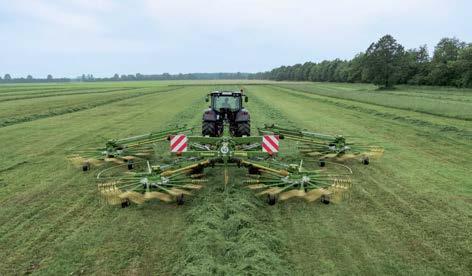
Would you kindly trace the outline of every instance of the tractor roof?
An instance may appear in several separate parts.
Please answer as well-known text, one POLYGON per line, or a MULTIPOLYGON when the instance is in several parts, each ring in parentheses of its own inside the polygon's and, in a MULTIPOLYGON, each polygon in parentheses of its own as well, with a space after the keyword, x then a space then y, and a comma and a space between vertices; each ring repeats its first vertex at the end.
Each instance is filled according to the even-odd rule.
POLYGON ((230 96, 240 96, 243 94, 239 91, 214 91, 210 92, 211 95, 215 95, 230 96))

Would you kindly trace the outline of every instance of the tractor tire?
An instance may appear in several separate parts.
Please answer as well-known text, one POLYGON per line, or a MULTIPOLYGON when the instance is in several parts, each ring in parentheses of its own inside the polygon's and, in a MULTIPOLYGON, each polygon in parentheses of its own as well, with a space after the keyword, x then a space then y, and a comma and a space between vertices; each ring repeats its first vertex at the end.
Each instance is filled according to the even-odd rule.
POLYGON ((84 162, 82 166, 82 171, 83 171, 85 172, 90 170, 90 163, 88 162, 84 162))
POLYGON ((238 123, 237 128, 237 135, 235 135, 239 137, 244 136, 250 136, 250 123, 248 122, 244 122, 242 123, 238 123))
POLYGON ((270 194, 268 194, 267 199, 267 203, 270 205, 275 205, 275 204, 277 200, 276 195, 270 194))
POLYGON ((178 205, 183 205, 185 201, 184 200, 184 194, 181 194, 176 197, 176 201, 178 205))
POLYGON ((216 124, 213 122, 208 122, 204 121, 202 124, 202 135, 205 136, 215 137, 216 135, 216 124))
POLYGON ((368 157, 364 157, 361 162, 363 163, 361 164, 367 165, 371 162, 370 161, 368 157))

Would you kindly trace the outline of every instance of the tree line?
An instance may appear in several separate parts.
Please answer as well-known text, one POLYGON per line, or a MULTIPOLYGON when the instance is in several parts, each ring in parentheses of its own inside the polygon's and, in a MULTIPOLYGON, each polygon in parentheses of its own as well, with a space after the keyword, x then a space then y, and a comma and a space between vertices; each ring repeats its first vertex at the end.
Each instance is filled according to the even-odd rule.
POLYGON ((145 75, 140 73, 132 74, 117 74, 117 73, 110 77, 105 77, 101 78, 95 77, 91 74, 84 74, 75 78, 55 78, 50 74, 45 78, 35 78, 29 74, 26 78, 22 77, 14 78, 9 74, 5 74, 2 79, 0 75, 0 83, 33 83, 56 82, 89 82, 112 81, 141 81, 164 80, 212 80, 223 79, 227 80, 248 79, 251 73, 244 73, 240 72, 234 73, 227 73, 221 72, 219 73, 205 73, 169 74, 169 73, 145 75))
POLYGON ((397 84, 428 85, 466 87, 472 87, 472 44, 461 41, 456 38, 444 38, 435 46, 433 56, 430 56, 426 45, 407 50, 390 35, 385 35, 376 42, 372 43, 365 51, 358 54, 350 60, 326 60, 318 63, 310 62, 288 66, 281 66, 270 71, 257 73, 250 76, 251 79, 260 79, 282 81, 306 81, 329 82, 372 83, 386 88, 390 88, 397 84))

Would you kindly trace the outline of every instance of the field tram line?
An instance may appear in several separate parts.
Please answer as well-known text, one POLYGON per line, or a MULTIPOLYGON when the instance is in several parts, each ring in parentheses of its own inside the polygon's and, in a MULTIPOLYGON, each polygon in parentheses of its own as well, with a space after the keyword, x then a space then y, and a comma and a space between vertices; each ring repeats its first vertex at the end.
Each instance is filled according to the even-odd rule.
MULTIPOLYGON (((465 130, 454 126, 438 124, 418 119, 408 117, 400 116, 399 115, 385 112, 381 112, 375 109, 366 108, 355 105, 348 104, 329 100, 330 97, 323 96, 313 93, 300 91, 288 88, 270 85, 273 87, 267 87, 283 92, 299 92, 314 95, 321 98, 315 99, 308 96, 292 94, 293 96, 317 101, 328 104, 334 105, 338 107, 350 110, 354 110, 359 112, 400 122, 421 127, 428 127, 436 130, 443 133, 451 133, 455 135, 455 137, 464 140, 472 140, 472 131, 465 130)), ((338 98, 341 100, 345 100, 355 102, 357 102, 353 100, 338 98)), ((459 118, 452 118, 444 117, 442 118, 455 119, 459 118)), ((383 106, 382 107, 391 108, 393 107, 383 106)), ((427 114, 435 116, 437 116, 433 114, 427 114)), ((444 138, 448 138, 443 135, 442 136, 444 138)), ((362 103, 365 104, 370 104, 368 103, 362 103)), ((404 110, 407 111, 412 111, 410 110, 404 110)))
POLYGON ((278 91, 283 91, 282 89, 290 90, 303 93, 314 95, 321 97, 336 99, 354 102, 366 104, 383 107, 413 112, 425 114, 442 118, 454 119, 459 120, 468 121, 472 121, 472 118, 468 118, 455 116, 449 116, 442 114, 435 113, 429 112, 422 110, 413 109, 409 108, 404 108, 386 105, 361 100, 357 100, 335 96, 330 96, 322 94, 318 94, 314 91, 310 91, 290 86, 276 85, 271 84, 270 86, 277 88, 278 91))
POLYGON ((162 90, 138 93, 126 96, 104 101, 99 101, 92 104, 80 105, 73 107, 52 111, 45 113, 34 114, 26 116, 18 117, 14 117, 4 118, 0 120, 0 128, 2 128, 22 123, 29 122, 52 117, 73 113, 111 104, 122 101, 136 98, 152 94, 172 92, 183 88, 181 87, 166 90, 162 90))
MULTIPOLYGON (((1 99, 2 95, 0 95, 0 102, 4 102, 21 100, 25 100, 43 98, 51 97, 80 95, 95 94, 93 95, 99 94, 117 92, 128 92, 134 90, 141 89, 139 88, 123 88, 125 89, 121 89, 99 90, 94 91, 86 90, 78 90, 81 91, 86 91, 84 92, 68 92, 51 94, 47 93, 38 93, 34 95, 23 97, 18 97, 5 99, 1 99)), ((69 90, 64 90, 67 91, 71 91, 69 90)))

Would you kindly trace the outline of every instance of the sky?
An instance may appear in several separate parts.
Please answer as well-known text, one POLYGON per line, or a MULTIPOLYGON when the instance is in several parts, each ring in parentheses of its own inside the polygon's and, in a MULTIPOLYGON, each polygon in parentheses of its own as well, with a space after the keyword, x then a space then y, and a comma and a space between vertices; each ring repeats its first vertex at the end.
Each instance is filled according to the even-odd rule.
POLYGON ((337 0, 324 1, 316 0, 118 0, 0 0, 0 76, 8 73, 15 77, 30 75, 41 78, 51 73, 54 77, 74 77, 84 74, 92 74, 97 77, 111 76, 115 73, 122 74, 146 74, 206 72, 256 72, 269 70, 279 66, 334 58, 349 59, 386 34, 391 34, 406 48, 414 48, 426 43, 431 52, 442 37, 456 37, 467 42, 472 42, 472 1, 414 0, 359 0, 355 1, 337 0))

